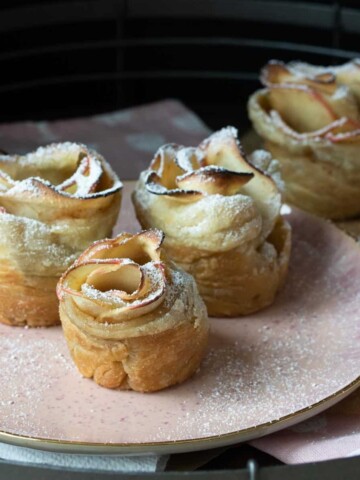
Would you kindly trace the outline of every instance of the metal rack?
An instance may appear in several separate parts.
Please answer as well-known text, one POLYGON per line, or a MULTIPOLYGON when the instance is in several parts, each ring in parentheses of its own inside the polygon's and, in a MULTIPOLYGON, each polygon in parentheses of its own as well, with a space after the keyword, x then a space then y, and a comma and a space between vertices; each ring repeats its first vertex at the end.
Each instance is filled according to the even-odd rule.
POLYGON ((248 126, 245 108, 247 97, 258 85, 258 69, 270 58, 292 59, 297 58, 320 64, 339 63, 358 55, 354 50, 360 31, 360 9, 353 6, 357 2, 325 1, 310 2, 243 0, 179 0, 171 2, 164 0, 92 0, 32 1, 19 0, 3 2, 0 18, 0 62, 3 70, 0 82, 1 121, 66 117, 82 115, 125 107, 173 96, 181 99, 198 113, 214 128, 233 122, 242 129, 248 126), (67 97, 68 101, 64 103, 60 96, 67 97))
POLYGON ((360 457, 300 465, 289 465, 258 468, 254 461, 249 461, 246 469, 238 470, 183 472, 145 473, 123 473, 123 474, 107 472, 102 473, 96 472, 68 470, 49 467, 26 466, 6 463, 0 461, 0 477, 9 480, 21 480, 25 478, 29 480, 102 480, 110 479, 133 480, 159 479, 164 480, 217 480, 221 479, 228 480, 331 480, 355 480, 359 479, 360 463, 360 457))

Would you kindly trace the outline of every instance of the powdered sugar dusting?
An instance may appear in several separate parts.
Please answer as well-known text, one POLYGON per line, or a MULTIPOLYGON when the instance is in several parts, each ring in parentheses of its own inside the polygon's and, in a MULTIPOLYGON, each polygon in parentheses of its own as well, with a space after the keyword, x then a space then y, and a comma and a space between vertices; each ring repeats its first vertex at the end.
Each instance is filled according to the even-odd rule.
POLYGON ((14 186, 8 190, 7 195, 16 196, 25 192, 29 195, 38 196, 42 193, 39 187, 38 182, 40 182, 46 186, 51 187, 51 183, 44 180, 39 177, 32 177, 23 180, 19 182, 16 182, 14 186))
MULTIPOLYGON (((275 425, 278 419, 310 406, 345 387, 359 375, 360 345, 359 289, 360 267, 360 251, 355 243, 330 224, 293 209, 290 217, 294 234, 294 242, 289 274, 285 287, 272 307, 253 315, 239 319, 212 319, 211 324, 211 340, 206 358, 195 376, 183 384, 151 395, 107 390, 81 377, 71 363, 60 328, 26 330, 0 325, 0 430, 19 434, 71 441, 117 443, 174 441, 220 435, 271 422, 275 425)), ((175 294, 182 287, 176 272, 173 278, 175 294)), ((124 222, 135 223, 134 218, 129 216, 124 222)))
POLYGON ((91 285, 87 284, 88 283, 83 283, 81 287, 81 291, 87 299, 98 301, 102 301, 114 306, 119 307, 125 306, 126 302, 121 299, 118 295, 114 295, 114 291, 110 290, 110 291, 103 292, 98 290, 91 285))
POLYGON ((22 156, 1 156, 2 168, 6 170, 6 164, 10 165, 16 163, 19 169, 23 169, 30 166, 37 167, 40 176, 30 176, 24 179, 18 180, 13 179, 0 169, 0 174, 3 180, 1 183, 1 193, 12 196, 16 196, 26 192, 27 196, 37 196, 44 195, 44 190, 49 189, 54 192, 68 197, 83 198, 105 195, 113 191, 119 190, 122 186, 121 182, 117 177, 106 165, 103 158, 100 155, 83 145, 69 142, 51 144, 45 147, 40 147, 35 151, 22 156), (72 167, 74 174, 58 185, 53 184, 49 181, 41 177, 41 170, 46 167, 48 170, 59 171, 64 167, 72 167), (113 178, 113 185, 101 192, 97 192, 97 187, 103 174, 104 170, 113 178))
POLYGON ((0 387, 1 395, 0 400, 1 420, 2 426, 10 423, 14 425, 14 430, 22 432, 27 431, 31 434, 35 428, 38 435, 45 437, 52 433, 51 423, 37 423, 37 417, 42 409, 56 412, 58 404, 48 405, 44 399, 46 393, 51 391, 61 379, 57 376, 56 368, 49 367, 49 363, 53 363, 64 374, 74 372, 74 368, 70 359, 65 350, 64 340, 60 337, 58 328, 49 335, 44 335, 47 331, 14 328, 12 332, 10 327, 2 327, 0 334, 1 349, 0 362, 0 371, 5 372, 10 368, 11 376, 0 375, 0 387), (49 359, 47 363, 43 363, 45 358, 49 359), (51 375, 53 369, 55 374, 51 375))
MULTIPOLYGON (((49 234, 49 226, 39 221, 24 217, 20 217, 14 221, 14 216, 4 211, 1 215, 0 242, 3 234, 8 238, 16 235, 18 242, 14 248, 16 248, 16 256, 21 264, 24 271, 28 271, 34 274, 38 273, 34 269, 35 264, 38 272, 51 268, 54 275, 62 273, 76 258, 78 253, 73 251, 71 247, 54 241, 49 234)), ((56 228, 53 229, 55 234, 56 228)))
POLYGON ((196 170, 201 164, 204 160, 204 153, 198 148, 189 147, 185 148, 185 147, 179 150, 176 154, 176 160, 179 166, 185 171, 189 171, 196 170))

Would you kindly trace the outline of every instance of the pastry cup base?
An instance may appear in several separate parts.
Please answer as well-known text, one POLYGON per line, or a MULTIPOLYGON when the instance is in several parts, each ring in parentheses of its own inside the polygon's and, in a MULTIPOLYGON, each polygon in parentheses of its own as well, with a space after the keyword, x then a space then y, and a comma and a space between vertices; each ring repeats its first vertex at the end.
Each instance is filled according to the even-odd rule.
POLYGON ((284 195, 285 201, 311 213, 322 217, 334 220, 341 220, 350 219, 360 215, 360 192, 358 175, 342 166, 330 161, 319 161, 310 151, 296 153, 267 140, 265 146, 279 162, 282 176, 285 184, 285 190, 284 195))
MULTIPOLYGON (((106 388, 147 392, 157 391, 184 381, 194 374, 198 368, 204 355, 207 344, 209 331, 207 319, 198 319, 193 322, 185 322, 174 328, 152 335, 147 335, 119 340, 107 340, 93 337, 80 330, 77 326, 72 323, 64 309, 60 305, 60 316, 65 337, 72 357, 80 373, 87 378, 92 378, 99 385, 106 388)), ((107 328, 104 324, 101 328, 107 328)))
POLYGON ((269 258, 264 248, 248 251, 238 248, 226 252, 212 253, 181 247, 168 246, 165 241, 166 251, 173 260, 186 271, 194 276, 200 293, 206 305, 209 316, 216 317, 236 317, 250 314, 260 310, 272 304, 278 291, 284 282, 287 272, 291 247, 291 229, 288 223, 281 216, 272 233, 266 241, 275 247, 277 255, 269 258), (192 260, 188 263, 184 263, 184 258, 192 260))
POLYGON ((24 276, 20 273, 9 272, 0 276, 0 322, 12 326, 47 327, 59 324, 58 302, 55 291, 58 277, 46 277, 24 276))

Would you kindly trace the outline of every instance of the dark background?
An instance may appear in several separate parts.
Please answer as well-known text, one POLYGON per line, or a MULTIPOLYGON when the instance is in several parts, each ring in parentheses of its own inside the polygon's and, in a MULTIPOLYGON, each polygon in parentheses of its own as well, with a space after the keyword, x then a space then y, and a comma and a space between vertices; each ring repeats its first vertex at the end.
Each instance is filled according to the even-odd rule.
POLYGON ((195 111, 213 128, 232 123, 245 130, 248 125, 245 106, 248 97, 259 85, 257 78, 259 70, 271 57, 286 60, 299 59, 320 64, 340 63, 355 56, 360 34, 360 6, 358 1, 315 1, 311 2, 251 0, 57 0, 48 1, 6 0, 0 2, 0 121, 7 121, 60 118, 92 114, 140 104, 168 97, 179 98, 195 111))

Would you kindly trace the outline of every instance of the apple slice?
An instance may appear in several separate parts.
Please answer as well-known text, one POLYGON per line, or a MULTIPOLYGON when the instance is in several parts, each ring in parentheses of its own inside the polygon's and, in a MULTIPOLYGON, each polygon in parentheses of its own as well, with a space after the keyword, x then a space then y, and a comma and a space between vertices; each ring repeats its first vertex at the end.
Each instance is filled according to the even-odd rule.
POLYGON ((97 269, 92 271, 86 278, 86 283, 100 293, 109 292, 114 296, 127 301, 135 298, 144 285, 144 277, 139 265, 127 259, 120 262, 122 263, 99 265, 97 269))
POLYGON ((360 129, 356 129, 356 130, 345 132, 337 132, 339 133, 330 132, 325 136, 327 139, 333 143, 359 143, 359 148, 360 146, 360 129))
POLYGON ((326 102, 320 93, 311 90, 306 86, 288 85, 286 86, 277 86, 269 88, 269 97, 271 109, 276 110, 287 124, 296 131, 300 133, 311 132, 322 128, 339 118, 326 102))
POLYGON ((281 204, 281 195, 273 179, 264 172, 250 164, 243 151, 237 137, 237 130, 233 127, 227 127, 213 134, 201 143, 200 147, 204 152, 207 164, 221 167, 232 172, 249 173, 253 175, 252 180, 243 185, 242 193, 251 197, 254 201, 262 217, 263 221, 262 229, 263 237, 266 238, 272 231, 279 215, 281 204))
POLYGON ((150 170, 155 172, 159 178, 154 178, 154 184, 160 184, 168 190, 176 189, 176 177, 183 174, 186 170, 179 165, 176 160, 176 156, 178 152, 182 147, 175 144, 168 144, 159 148, 155 155, 155 156, 150 165, 150 170))
POLYGON ((282 62, 272 60, 262 69, 260 79, 265 86, 268 86, 295 84, 306 85, 315 90, 328 95, 333 95, 336 91, 337 87, 336 80, 336 76, 329 70, 322 71, 309 65, 309 71, 304 70, 304 68, 298 67, 296 63, 290 65, 286 65, 282 62))
POLYGON ((261 70, 260 76, 260 80, 264 86, 268 86, 278 84, 290 83, 294 81, 294 76, 289 69, 282 61, 272 60, 266 64, 261 70))
POLYGON ((204 166, 205 161, 203 153, 199 148, 193 147, 185 147, 178 150, 176 154, 175 162, 182 170, 187 172, 196 170, 203 166, 204 166))
POLYGON ((83 197, 95 192, 103 174, 103 170, 100 162, 90 155, 81 159, 77 169, 74 174, 62 183, 57 186, 57 190, 79 197, 83 197))
MULTIPOLYGON (((202 192, 195 190, 186 190, 178 188, 177 181, 177 177, 174 178, 174 184, 173 188, 167 188, 164 184, 163 177, 160 177, 155 171, 150 171, 145 181, 145 186, 148 191, 149 192, 156 195, 163 195, 167 196, 171 199, 177 200, 186 203, 196 201, 202 197, 202 192)), ((181 177, 184 173, 182 170, 180 176, 181 177)))
POLYGON ((208 194, 234 195, 248 182, 253 178, 254 174, 249 172, 236 172, 227 170, 221 167, 213 166, 207 166, 192 172, 187 173, 177 179, 177 183, 180 189, 187 190, 193 190, 208 194))
POLYGON ((138 264, 143 265, 150 261, 160 262, 160 254, 161 248, 164 238, 164 233, 156 229, 150 229, 136 234, 122 233, 113 239, 106 239, 96 242, 81 254, 76 263, 77 264, 83 263, 95 259, 99 260, 115 258, 126 258, 131 259, 138 264))

